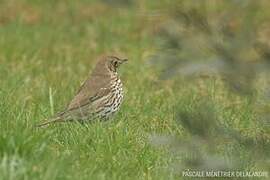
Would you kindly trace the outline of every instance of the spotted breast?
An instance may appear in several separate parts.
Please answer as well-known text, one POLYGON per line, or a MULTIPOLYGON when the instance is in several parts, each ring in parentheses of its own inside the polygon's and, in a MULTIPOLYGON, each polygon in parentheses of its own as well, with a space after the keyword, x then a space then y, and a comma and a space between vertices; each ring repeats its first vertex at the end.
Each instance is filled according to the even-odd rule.
POLYGON ((116 72, 112 78, 110 86, 110 92, 108 95, 104 104, 97 114, 100 117, 106 119, 110 117, 112 115, 117 111, 118 111, 123 100, 123 86, 121 81, 116 72))

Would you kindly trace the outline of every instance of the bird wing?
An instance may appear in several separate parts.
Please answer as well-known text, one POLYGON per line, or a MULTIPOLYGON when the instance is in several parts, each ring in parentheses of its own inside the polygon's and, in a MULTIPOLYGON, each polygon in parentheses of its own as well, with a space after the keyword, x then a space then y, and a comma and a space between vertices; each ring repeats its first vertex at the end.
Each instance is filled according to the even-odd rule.
POLYGON ((109 93, 110 89, 110 77, 101 77, 107 75, 100 75, 98 76, 94 76, 84 82, 78 91, 76 95, 72 100, 68 106, 67 111, 71 111, 73 110, 84 106, 99 99, 109 93))

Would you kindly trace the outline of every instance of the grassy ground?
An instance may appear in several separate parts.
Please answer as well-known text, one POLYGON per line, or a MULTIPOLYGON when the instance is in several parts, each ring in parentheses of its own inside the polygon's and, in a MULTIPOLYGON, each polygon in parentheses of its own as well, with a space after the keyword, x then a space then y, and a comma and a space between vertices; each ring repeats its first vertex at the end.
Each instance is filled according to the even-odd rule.
POLYGON ((160 81, 155 70, 148 62, 149 57, 156 49, 156 44, 152 35, 155 30, 155 23, 151 24, 151 17, 156 18, 154 13, 146 22, 144 0, 133 7, 123 6, 119 9, 98 1, 30 1, 0 0, 0 140, 0 179, 149 179, 172 179, 179 178, 177 173, 173 172, 175 161, 181 157, 170 153, 167 149, 153 147, 148 140, 150 134, 160 134, 180 136, 184 133, 182 129, 174 120, 174 107, 179 101, 184 99, 187 104, 181 102, 177 108, 189 107, 196 97, 206 95, 217 101, 224 103, 219 110, 225 124, 229 124, 241 130, 248 129, 244 133, 254 132, 254 117, 247 100, 243 100, 237 107, 242 113, 236 115, 233 108, 226 109, 229 100, 224 97, 223 86, 213 81, 206 82, 201 90, 201 81, 194 85, 183 85, 183 81, 160 81), (128 64, 122 66, 120 74, 125 87, 125 99, 121 110, 111 122, 93 124, 85 126, 78 124, 69 124, 57 125, 44 129, 37 129, 32 127, 38 122, 63 109, 76 91, 81 82, 85 79, 93 67, 99 54, 117 52, 124 53, 130 60, 128 64))

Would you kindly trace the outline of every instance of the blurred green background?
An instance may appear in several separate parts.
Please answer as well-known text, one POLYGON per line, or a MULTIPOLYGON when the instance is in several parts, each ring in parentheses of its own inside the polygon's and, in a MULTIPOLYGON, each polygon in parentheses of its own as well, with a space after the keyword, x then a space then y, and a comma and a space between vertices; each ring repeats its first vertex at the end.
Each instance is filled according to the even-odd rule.
POLYGON ((126 0, 45 0, 0 0, 0 179, 162 179, 186 179, 183 174, 187 169, 196 171, 218 171, 269 172, 270 156, 270 125, 269 121, 270 103, 269 71, 270 61, 270 10, 270 2, 266 0, 253 1, 249 0, 204 0, 200 1, 192 0, 126 0), (51 126, 45 129, 35 129, 34 125, 64 108, 93 68, 98 57, 103 54, 122 53, 131 61, 122 67, 119 72, 125 88, 125 100, 119 113, 110 122, 89 124, 84 127, 77 123, 51 126))

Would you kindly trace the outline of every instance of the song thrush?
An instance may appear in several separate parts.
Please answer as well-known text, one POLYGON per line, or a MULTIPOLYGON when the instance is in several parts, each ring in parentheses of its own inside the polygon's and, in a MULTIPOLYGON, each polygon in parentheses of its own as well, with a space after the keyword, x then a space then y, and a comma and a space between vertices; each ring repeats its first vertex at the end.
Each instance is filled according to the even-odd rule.
POLYGON ((102 56, 98 61, 91 75, 83 84, 75 96, 71 101, 65 111, 61 112, 57 114, 52 118, 38 125, 39 127, 47 125, 51 123, 58 122, 63 122, 72 121, 76 120, 82 122, 92 121, 96 119, 107 119, 117 111, 118 111, 123 99, 123 90, 121 81, 117 73, 117 69, 122 63, 127 61, 127 59, 121 59, 117 57, 113 56, 102 56))

